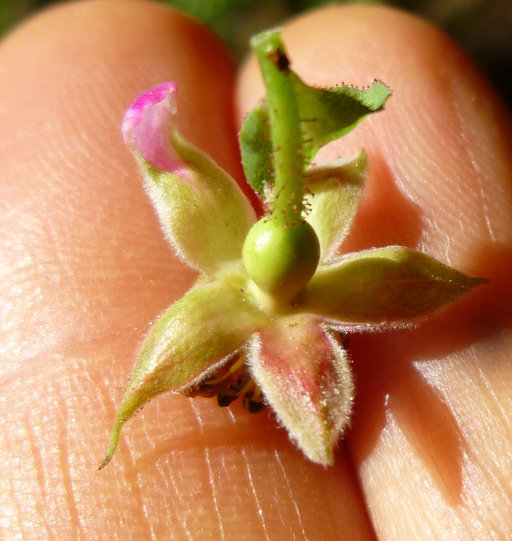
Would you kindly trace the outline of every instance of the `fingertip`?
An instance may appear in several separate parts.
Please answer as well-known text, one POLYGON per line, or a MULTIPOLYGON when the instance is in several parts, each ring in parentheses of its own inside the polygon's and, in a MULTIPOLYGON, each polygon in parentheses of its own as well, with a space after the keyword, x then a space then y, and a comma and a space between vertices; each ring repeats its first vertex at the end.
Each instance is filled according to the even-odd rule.
POLYGON ((143 326, 162 308, 166 298, 157 293, 152 303, 143 302, 144 310, 133 312, 131 295, 122 294, 121 287, 145 297, 148 290, 137 285, 141 275, 151 277, 147 284, 164 288, 170 298, 189 286, 191 275, 171 255, 141 187, 131 156, 122 141, 120 126, 125 109, 140 92, 164 80, 176 80, 180 86, 179 106, 184 134, 209 153, 230 172, 237 174, 240 168, 235 138, 232 97, 235 66, 229 53, 216 37, 196 22, 158 3, 113 0, 105 2, 70 2, 40 13, 12 32, 0 45, 0 62, 3 83, 0 89, 0 108, 2 179, 2 204, 9 209, 2 224, 9 238, 15 239, 20 252, 7 251, 1 262, 10 284, 6 284, 5 299, 13 308, 11 319, 28 328, 49 303, 53 308, 44 325, 46 339, 37 344, 38 349, 58 337, 101 332, 97 327, 97 309, 103 312, 105 327, 117 326, 124 316, 140 318, 143 326), (19 295, 10 299, 11 286, 21 280, 45 292, 33 301, 29 317, 26 313, 26 299, 19 295), (24 276, 16 272, 21 254, 36 253, 24 276), (164 261, 180 270, 171 277, 164 261), (98 275, 111 278, 106 282, 96 280, 98 275), (74 318, 80 318, 80 325, 73 324, 74 318))
MULTIPOLYGON (((218 162, 236 175, 239 168, 233 117, 234 62, 219 40, 197 23, 157 3, 117 0, 65 3, 38 14, 10 33, 0 44, 0 160, 2 164, 0 196, 0 303, 3 309, 0 327, 5 422, 0 455, 7 484, 16 478, 26 490, 9 492, 14 510, 4 528, 13 536, 37 537, 47 527, 49 514, 36 503, 50 491, 60 503, 50 513, 54 531, 96 531, 100 537, 114 538, 121 522, 119 509, 130 514, 129 532, 147 531, 147 519, 136 501, 125 497, 137 484, 123 475, 91 476, 98 452, 106 442, 109 416, 121 395, 137 344, 154 318, 189 287, 195 274, 173 257, 142 188, 131 155, 122 142, 120 126, 124 111, 140 92, 162 81, 175 80, 180 84, 180 105, 184 134, 215 157, 218 162), (91 513, 105 493, 110 504, 91 513), (85 508, 77 511, 73 501, 84 496, 85 508)), ((161 487, 145 501, 153 511, 152 522, 165 523, 161 487)), ((181 412, 188 407, 185 400, 175 408, 181 412)), ((149 474, 145 486, 157 483, 149 474)))
POLYGON ((115 131, 115 142, 120 144, 117 137, 118 121, 124 110, 140 92, 163 81, 176 80, 180 86, 180 113, 184 134, 213 155, 226 167, 238 171, 235 160, 226 153, 226 139, 233 140, 232 86, 235 73, 235 65, 226 47, 202 25, 162 4, 135 0, 111 0, 104 2, 78 1, 55 6, 32 18, 9 35, 0 46, 1 59, 7 85, 3 85, 2 103, 9 104, 16 95, 15 102, 25 106, 29 101, 40 110, 46 109, 48 115, 60 115, 65 110, 77 116, 72 122, 81 122, 81 132, 99 131, 106 125, 115 131))

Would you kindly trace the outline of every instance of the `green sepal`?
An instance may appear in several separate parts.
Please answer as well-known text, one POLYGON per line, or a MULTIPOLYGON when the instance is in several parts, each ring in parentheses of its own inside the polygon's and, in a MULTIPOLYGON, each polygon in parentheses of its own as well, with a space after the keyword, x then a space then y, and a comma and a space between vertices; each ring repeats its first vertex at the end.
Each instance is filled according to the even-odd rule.
POLYGON ((145 186, 159 217, 164 233, 179 255, 190 265, 208 276, 213 275, 226 264, 240 259, 243 244, 246 235, 255 220, 255 213, 249 202, 235 181, 208 156, 181 137, 177 132, 173 132, 170 137, 173 148, 183 162, 183 168, 176 173, 164 171, 153 167, 139 155, 138 159, 143 175, 145 186))
POLYGON ((307 190, 305 206, 308 210, 307 219, 316 231, 320 244, 321 252, 320 263, 325 264, 331 262, 336 256, 339 247, 349 232, 364 193, 364 185, 367 169, 367 154, 362 150, 352 161, 341 163, 334 163, 323 166, 313 166, 306 172, 306 182, 307 190))
POLYGON ((400 246, 385 247, 347 255, 332 265, 320 267, 315 275, 303 291, 300 301, 301 310, 321 315, 328 320, 349 326, 353 324, 392 324, 408 322, 431 313, 456 300, 475 286, 488 281, 484 279, 469 277, 420 252, 400 246))
POLYGON ((244 345, 259 326, 266 321, 265 316, 255 308, 247 291, 245 273, 237 272, 197 286, 169 308, 154 325, 144 341, 140 350, 131 380, 118 410, 108 451, 101 468, 111 460, 116 448, 122 426, 136 411, 153 397, 165 391, 185 392, 216 372, 244 345))

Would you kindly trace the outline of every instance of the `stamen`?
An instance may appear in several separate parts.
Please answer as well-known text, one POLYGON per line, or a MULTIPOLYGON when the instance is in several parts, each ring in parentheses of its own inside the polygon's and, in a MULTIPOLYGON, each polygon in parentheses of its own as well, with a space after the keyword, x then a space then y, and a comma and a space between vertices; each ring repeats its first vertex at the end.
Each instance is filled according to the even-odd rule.
POLYGON ((245 363, 246 359, 246 353, 242 351, 233 356, 233 361, 230 365, 226 366, 212 378, 203 382, 193 389, 188 389, 184 394, 189 397, 200 396, 210 398, 216 396, 218 405, 222 407, 226 407, 241 396, 243 397, 242 405, 251 413, 257 413, 265 409, 266 405, 261 392, 250 375, 247 367, 245 363))
POLYGON ((254 387, 248 392, 244 394, 242 401, 243 407, 251 413, 258 413, 262 411, 266 408, 266 403, 264 402, 262 394, 260 389, 254 383, 254 387))
POLYGON ((227 372, 221 372, 218 376, 211 379, 207 381, 207 384, 212 385, 219 383, 223 381, 242 366, 245 362, 246 356, 244 352, 237 354, 238 359, 230 366, 227 372))

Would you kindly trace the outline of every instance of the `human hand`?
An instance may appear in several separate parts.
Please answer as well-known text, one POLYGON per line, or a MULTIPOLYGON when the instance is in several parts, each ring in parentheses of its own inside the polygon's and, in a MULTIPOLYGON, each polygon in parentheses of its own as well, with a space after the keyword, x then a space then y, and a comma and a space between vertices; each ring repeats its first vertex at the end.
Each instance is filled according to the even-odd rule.
POLYGON ((351 347, 357 384, 356 410, 351 429, 336 455, 336 465, 326 470, 307 462, 269 415, 250 416, 237 405, 221 410, 210 401, 163 394, 127 425, 114 462, 98 473, 116 409, 131 371, 135 351, 150 322, 190 286, 195 276, 176 259, 163 238, 118 128, 124 111, 139 92, 167 79, 180 84, 179 105, 184 135, 208 152, 231 173, 241 180, 233 106, 237 94, 239 120, 263 92, 253 63, 239 77, 222 47, 204 29, 159 5, 142 2, 113 1, 67 4, 27 22, 0 45, 2 84, 2 258, 2 444, 0 448, 4 489, 0 498, 3 534, 6 538, 49 539, 218 539, 372 539, 372 527, 381 539, 485 538, 491 532, 503 537, 511 533, 510 491, 512 351, 509 278, 512 259, 511 119, 471 65, 447 39, 426 24, 395 11, 360 6, 327 9, 303 17, 289 25, 284 36, 295 70, 308 82, 328 86, 343 81, 365 86, 378 76, 395 91, 384 112, 371 118, 325 152, 348 157, 365 146, 372 166, 364 203, 344 247, 347 251, 396 243, 415 247, 466 272, 493 280, 450 310, 413 330, 352 337, 351 347))

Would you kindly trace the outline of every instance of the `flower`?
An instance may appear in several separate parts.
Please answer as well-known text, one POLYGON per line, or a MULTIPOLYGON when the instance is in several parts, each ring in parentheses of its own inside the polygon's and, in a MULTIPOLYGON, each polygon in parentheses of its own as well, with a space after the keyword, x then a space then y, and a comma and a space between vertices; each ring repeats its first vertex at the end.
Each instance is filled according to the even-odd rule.
MULTIPOLYGON (((280 174, 269 161, 269 124, 273 123, 271 105, 264 104, 249 115, 241 135, 244 164, 249 180, 266 193, 266 204, 274 208, 260 221, 235 181, 203 153, 181 137, 176 122, 176 83, 164 83, 142 94, 127 111, 123 124, 123 136, 139 163, 147 192, 154 205, 167 238, 185 262, 200 271, 201 277, 185 296, 171 306, 155 323, 141 347, 130 384, 119 407, 104 467, 113 456, 123 424, 140 406, 159 393, 170 390, 189 396, 217 396, 220 405, 227 405, 240 396, 249 411, 258 412, 268 403, 295 443, 311 461, 324 465, 333 464, 333 449, 349 421, 355 394, 349 358, 343 344, 346 332, 406 324, 454 300, 484 280, 466 276, 421 253, 396 245, 337 257, 338 249, 349 230, 364 190, 366 159, 364 151, 351 162, 320 167, 309 166, 317 148, 354 126, 361 117, 381 107, 389 94, 379 82, 365 92, 343 87, 344 110, 339 113, 333 100, 340 93, 339 88, 328 91, 308 88, 289 70, 283 84, 292 83, 300 114, 313 107, 318 123, 301 156, 307 168, 302 196, 290 202, 300 188, 295 187, 278 212, 281 189, 272 191, 269 179, 280 174), (361 111, 347 113, 347 95, 361 111)), ((280 77, 289 65, 277 57, 273 77, 280 77)), ((285 129, 286 142, 294 139, 285 129)))

